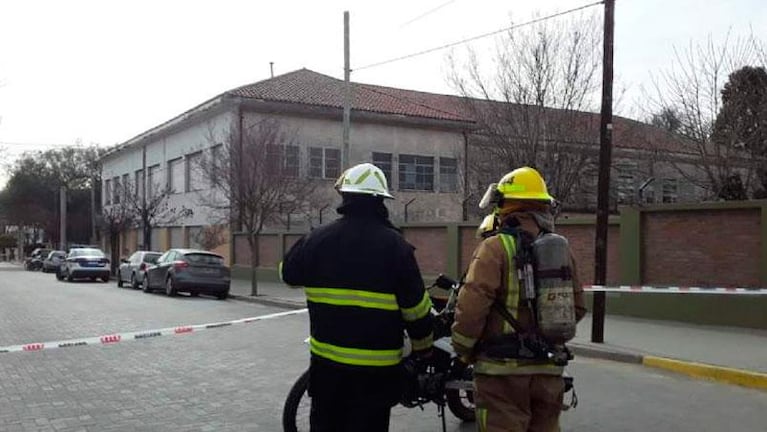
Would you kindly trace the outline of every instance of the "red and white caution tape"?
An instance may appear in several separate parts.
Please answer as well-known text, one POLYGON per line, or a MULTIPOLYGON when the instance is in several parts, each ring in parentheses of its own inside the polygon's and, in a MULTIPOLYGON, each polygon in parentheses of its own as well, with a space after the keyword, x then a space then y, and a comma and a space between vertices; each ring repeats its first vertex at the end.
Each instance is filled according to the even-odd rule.
POLYGON ((587 292, 611 292, 634 293, 643 293, 688 294, 718 294, 741 295, 767 295, 767 289, 761 288, 720 287, 699 287, 677 286, 660 287, 652 286, 630 286, 626 285, 618 286, 584 285, 583 289, 587 292))
POLYGON ((203 324, 180 326, 151 330, 110 334, 99 336, 68 340, 25 344, 0 347, 0 353, 4 353, 38 351, 61 348, 66 348, 93 345, 109 345, 124 342, 141 340, 163 336, 169 336, 180 335, 239 324, 244 324, 298 314, 306 313, 307 309, 302 309, 228 321, 203 324))

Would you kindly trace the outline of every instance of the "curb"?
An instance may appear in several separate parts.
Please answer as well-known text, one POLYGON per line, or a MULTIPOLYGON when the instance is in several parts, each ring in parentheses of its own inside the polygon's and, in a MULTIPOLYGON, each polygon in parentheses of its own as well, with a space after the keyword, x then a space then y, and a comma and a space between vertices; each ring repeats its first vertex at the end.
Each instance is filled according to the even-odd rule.
POLYGON ((609 348, 602 348, 597 346, 575 343, 571 343, 567 345, 573 352, 577 356, 587 357, 626 363, 637 364, 642 364, 643 360, 643 354, 609 348))
POLYGON ((276 307, 285 309, 294 310, 306 308, 306 304, 294 301, 273 298, 266 296, 254 296, 234 294, 229 293, 228 298, 249 303, 253 303, 276 307))
POLYGON ((767 373, 758 372, 686 361, 648 355, 643 358, 642 364, 645 366, 663 369, 683 374, 697 378, 702 378, 729 384, 733 384, 745 387, 767 390, 767 373))
POLYGON ((638 364, 648 367, 661 369, 686 375, 695 378, 705 379, 722 383, 763 390, 767 390, 767 373, 727 367, 644 354, 630 351, 624 351, 612 348, 604 348, 585 344, 573 343, 568 345, 572 350, 574 354, 586 357, 633 364, 638 364))

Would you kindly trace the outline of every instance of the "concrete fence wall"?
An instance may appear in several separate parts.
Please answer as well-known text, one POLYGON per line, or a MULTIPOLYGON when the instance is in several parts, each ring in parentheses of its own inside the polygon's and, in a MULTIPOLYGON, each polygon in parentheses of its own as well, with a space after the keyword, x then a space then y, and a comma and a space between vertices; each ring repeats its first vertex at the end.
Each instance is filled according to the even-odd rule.
MULTIPOLYGON (((767 287, 767 201, 682 205, 660 205, 637 208, 622 208, 619 216, 610 217, 608 232, 607 284, 767 287)), ((681 294, 608 294, 608 313, 713 324, 767 328, 767 297, 746 297, 681 294)), ((478 241, 475 237, 476 224, 456 223, 442 224, 407 224, 401 227, 405 238, 416 247, 416 258, 427 282, 441 272, 458 278, 467 267, 478 241)), ((593 284, 595 222, 593 218, 559 219, 556 230, 568 238, 575 256, 581 283, 593 284)), ((269 232, 261 235, 259 243, 259 276, 269 280, 277 280, 277 267, 282 256, 304 234, 293 232, 269 232)), ((249 265, 250 253, 245 234, 235 234, 232 247, 235 273, 246 274, 245 267, 249 265)))

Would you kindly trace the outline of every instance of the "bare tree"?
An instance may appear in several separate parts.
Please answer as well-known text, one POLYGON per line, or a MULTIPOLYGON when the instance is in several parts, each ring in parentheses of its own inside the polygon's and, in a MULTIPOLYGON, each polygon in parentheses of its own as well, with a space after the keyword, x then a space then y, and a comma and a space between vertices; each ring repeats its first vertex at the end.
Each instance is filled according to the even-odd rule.
POLYGON ((175 206, 170 203, 170 197, 173 192, 168 186, 150 179, 144 188, 130 183, 123 185, 119 185, 119 190, 116 195, 124 202, 120 203, 113 203, 112 205, 119 204, 127 207, 130 211, 136 224, 141 228, 143 235, 143 249, 152 250, 151 235, 152 229, 158 226, 173 224, 193 215, 193 211, 185 206, 175 206))
MULTIPOLYGON (((462 63, 451 55, 450 82, 465 99, 465 106, 478 124, 474 146, 475 150, 469 160, 470 178, 480 183, 479 188, 486 187, 487 182, 496 180, 500 173, 525 165, 539 169, 545 177, 552 194, 565 203, 577 187, 581 172, 594 158, 592 147, 598 127, 598 118, 585 112, 594 109, 599 91, 599 23, 593 16, 583 15, 569 21, 543 22, 531 27, 511 31, 502 38, 490 66, 486 67, 472 50, 462 63)), ((477 193, 476 184, 470 184, 470 193, 477 193)))
POLYGON ((103 208, 99 218, 99 224, 102 231, 109 240, 110 245, 111 265, 111 272, 115 275, 121 253, 121 248, 120 235, 135 224, 135 213, 133 207, 124 200, 120 202, 103 208))
POLYGON ((226 243, 225 232, 225 226, 220 224, 216 224, 214 225, 209 225, 202 228, 194 237, 195 241, 205 250, 212 250, 226 243))
POLYGON ((653 88, 646 92, 652 104, 652 110, 657 119, 673 120, 673 130, 679 150, 676 156, 668 157, 668 148, 659 148, 660 157, 671 165, 688 182, 708 191, 710 197, 720 197, 733 181, 742 181, 747 190, 754 175, 754 163, 742 146, 721 144, 723 140, 715 140, 714 131, 717 117, 722 107, 721 94, 730 74, 744 66, 758 64, 764 60, 764 45, 754 36, 734 38, 728 34, 722 43, 716 43, 711 36, 702 44, 691 43, 684 49, 675 49, 673 61, 669 67, 653 76, 653 88))
POLYGON ((316 183, 301 177, 297 145, 293 143, 292 135, 286 132, 279 121, 270 117, 258 118, 251 124, 244 124, 240 134, 237 128, 232 128, 221 137, 211 132, 208 141, 217 149, 215 155, 210 152, 200 159, 199 168, 200 175, 210 184, 212 191, 201 198, 201 204, 214 211, 228 215, 232 223, 232 230, 238 230, 245 233, 250 251, 251 283, 251 295, 258 295, 257 267, 259 263, 259 235, 267 225, 280 223, 282 218, 299 208, 314 191, 316 183))

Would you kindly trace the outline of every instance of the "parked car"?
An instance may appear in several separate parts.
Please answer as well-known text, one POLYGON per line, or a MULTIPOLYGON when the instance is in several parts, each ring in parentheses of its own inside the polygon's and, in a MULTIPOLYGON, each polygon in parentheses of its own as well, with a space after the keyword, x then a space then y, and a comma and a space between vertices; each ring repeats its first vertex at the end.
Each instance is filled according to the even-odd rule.
POLYGON ((31 270, 33 271, 41 269, 43 265, 43 261, 51 251, 50 249, 40 248, 35 248, 32 252, 25 260, 24 266, 26 270, 31 270))
POLYGON ((166 252, 157 260, 156 264, 148 268, 146 272, 146 277, 143 287, 145 292, 156 290, 162 290, 169 296, 174 296, 179 292, 187 292, 194 296, 201 294, 213 295, 222 300, 227 298, 229 293, 231 276, 229 268, 224 265, 224 259, 220 255, 206 251, 189 249, 171 249, 166 252))
POLYGON ((117 279, 117 286, 122 287, 125 282, 128 282, 133 289, 138 289, 143 285, 145 278, 147 268, 157 262, 157 260, 162 254, 161 252, 143 251, 137 251, 127 259, 122 259, 116 275, 117 279))
POLYGON ((78 278, 89 278, 92 280, 99 278, 104 282, 108 282, 111 274, 110 267, 110 261, 100 249, 92 248, 74 248, 70 250, 56 275, 57 279, 71 281, 78 278))
POLYGON ((43 261, 42 264, 42 272, 47 273, 54 272, 58 272, 60 266, 66 257, 66 252, 57 250, 51 251, 43 261))

